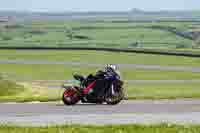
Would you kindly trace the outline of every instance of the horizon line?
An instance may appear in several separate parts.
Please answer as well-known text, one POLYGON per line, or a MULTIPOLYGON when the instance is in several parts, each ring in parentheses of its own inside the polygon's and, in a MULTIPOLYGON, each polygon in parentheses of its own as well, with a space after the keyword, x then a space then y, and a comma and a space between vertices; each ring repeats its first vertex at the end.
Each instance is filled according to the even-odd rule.
POLYGON ((114 12, 118 13, 116 12, 128 13, 136 11, 145 12, 185 12, 200 11, 200 9, 193 9, 195 10, 191 9, 171 9, 155 10, 145 10, 138 8, 133 8, 129 10, 115 10, 111 11, 105 10, 93 10, 83 11, 85 10, 79 11, 71 11, 73 10, 69 11, 65 10, 61 11, 46 11, 42 10, 44 11, 40 10, 20 10, 4 9, 0 9, 0 12, 21 12, 36 13, 91 13, 89 12, 94 13, 116 13, 114 12))

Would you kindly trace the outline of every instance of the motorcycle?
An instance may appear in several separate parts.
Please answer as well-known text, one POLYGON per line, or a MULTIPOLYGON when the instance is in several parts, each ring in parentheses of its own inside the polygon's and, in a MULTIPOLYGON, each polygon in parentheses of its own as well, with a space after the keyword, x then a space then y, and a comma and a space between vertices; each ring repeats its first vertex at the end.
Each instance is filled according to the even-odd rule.
POLYGON ((65 90, 63 94, 62 101, 63 101, 65 105, 74 105, 80 101, 83 103, 90 103, 101 104, 106 103, 109 105, 115 105, 119 103, 124 98, 123 85, 124 84, 122 80, 121 82, 119 75, 118 75, 115 73, 104 73, 100 75, 102 76, 94 76, 90 74, 90 75, 85 78, 84 76, 76 74, 73 74, 74 79, 78 81, 79 81, 79 85, 75 85, 69 86, 62 85, 62 86, 65 90))

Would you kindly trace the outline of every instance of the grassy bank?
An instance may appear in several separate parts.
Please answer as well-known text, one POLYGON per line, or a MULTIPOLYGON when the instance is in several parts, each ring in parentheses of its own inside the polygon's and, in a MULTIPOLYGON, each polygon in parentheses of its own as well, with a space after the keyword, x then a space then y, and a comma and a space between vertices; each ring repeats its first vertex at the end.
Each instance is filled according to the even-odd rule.
POLYGON ((110 126, 112 125, 104 126, 86 126, 72 125, 62 126, 42 127, 27 127, 7 126, 0 126, 0 132, 5 133, 49 133, 199 133, 200 131, 200 126, 196 126, 184 125, 183 126, 179 125, 171 125, 163 124, 161 125, 116 125, 110 126))
POLYGON ((30 84, 24 83, 17 84, 12 81, 2 80, 0 80, 0 102, 19 102, 36 101, 51 101, 60 100, 62 95, 62 90, 60 89, 49 89, 44 87, 36 86, 30 84))
POLYGON ((24 91, 26 89, 24 87, 15 83, 14 82, 0 79, 0 97, 8 96, 12 96, 24 91))

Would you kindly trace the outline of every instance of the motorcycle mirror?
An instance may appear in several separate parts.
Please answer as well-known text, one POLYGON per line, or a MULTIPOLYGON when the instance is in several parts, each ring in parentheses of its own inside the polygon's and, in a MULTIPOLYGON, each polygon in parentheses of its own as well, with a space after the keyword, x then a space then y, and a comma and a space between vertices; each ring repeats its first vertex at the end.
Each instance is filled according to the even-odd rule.
POLYGON ((77 75, 77 72, 72 72, 72 76, 77 75))

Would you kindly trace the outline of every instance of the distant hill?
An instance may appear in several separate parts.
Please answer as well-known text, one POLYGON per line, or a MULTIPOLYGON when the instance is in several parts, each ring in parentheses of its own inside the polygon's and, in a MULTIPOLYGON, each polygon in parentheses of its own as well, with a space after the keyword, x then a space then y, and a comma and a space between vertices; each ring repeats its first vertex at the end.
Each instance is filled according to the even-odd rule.
POLYGON ((130 11, 134 14, 138 14, 153 15, 157 15, 170 16, 168 15, 173 16, 189 16, 187 17, 196 15, 200 16, 200 11, 186 11, 180 10, 174 11, 176 10, 172 11, 163 10, 159 11, 145 11, 140 9, 134 8, 130 11))
POLYGON ((79 19, 85 19, 97 17, 119 17, 123 17, 131 19, 132 18, 137 19, 141 18, 145 19, 151 18, 151 19, 155 18, 156 19, 163 18, 182 19, 191 19, 200 20, 200 11, 144 11, 140 9, 134 8, 131 11, 127 12, 82 12, 62 12, 58 13, 38 12, 29 12, 23 11, 25 12, 13 11, 0 11, 0 21, 7 21, 5 20, 12 21, 19 21, 38 20, 60 20, 79 19))

